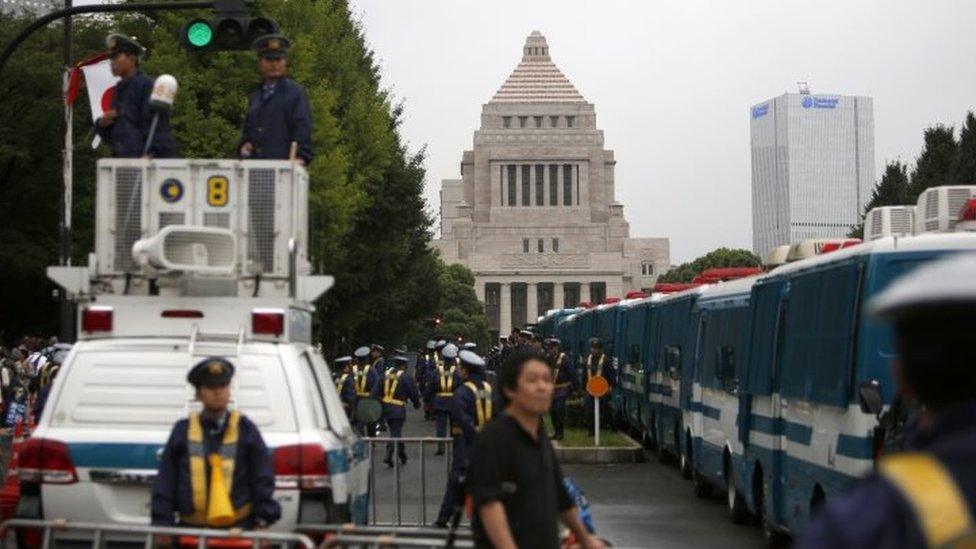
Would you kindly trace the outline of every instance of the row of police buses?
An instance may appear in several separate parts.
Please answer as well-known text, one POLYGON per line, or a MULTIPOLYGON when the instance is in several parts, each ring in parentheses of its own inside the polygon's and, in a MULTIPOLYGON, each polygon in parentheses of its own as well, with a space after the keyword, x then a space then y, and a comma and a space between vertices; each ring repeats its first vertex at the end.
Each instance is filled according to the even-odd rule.
POLYGON ((816 508, 872 469, 886 442, 878 420, 896 398, 897 386, 888 369, 894 354, 891 327, 868 316, 865 305, 896 278, 923 263, 954 253, 976 253, 976 232, 951 232, 877 238, 868 242, 850 241, 811 243, 795 246, 792 261, 768 271, 739 278, 717 276, 700 285, 659 287, 667 291, 584 308, 554 310, 538 320, 541 332, 558 338, 568 356, 584 359, 590 337, 599 337, 616 365, 619 381, 609 397, 614 420, 658 450, 665 459, 675 459, 686 478, 692 478, 696 495, 704 497, 716 489, 725 492, 731 520, 739 523, 757 517, 774 546, 803 528, 816 508), (798 259, 804 248, 816 254, 798 259))

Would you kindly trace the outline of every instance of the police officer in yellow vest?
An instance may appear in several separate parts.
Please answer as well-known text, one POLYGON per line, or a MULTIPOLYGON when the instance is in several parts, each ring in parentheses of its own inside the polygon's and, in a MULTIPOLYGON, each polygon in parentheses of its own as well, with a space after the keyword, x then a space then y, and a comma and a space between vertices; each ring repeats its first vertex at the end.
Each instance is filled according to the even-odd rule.
MULTIPOLYGON (((891 367, 901 395, 917 398, 923 407, 917 421, 905 436, 905 452, 887 455, 878 462, 877 470, 847 494, 829 502, 819 515, 815 515, 798 544, 802 549, 871 547, 875 549, 976 547, 976 362, 973 355, 973 341, 976 331, 976 254, 968 253, 926 264, 899 279, 870 302, 869 308, 875 316, 893 322, 896 358, 891 367)), ((892 389, 870 385, 858 387, 864 407, 876 414, 892 389)))
POLYGON ((265 528, 277 521, 281 513, 280 505, 272 498, 275 482, 271 455, 256 425, 238 411, 228 409, 230 380, 234 374, 234 366, 224 358, 212 357, 199 362, 190 371, 186 379, 196 388, 196 398, 203 404, 203 410, 177 422, 162 453, 151 499, 151 520, 153 525, 169 526, 265 528))
MULTIPOLYGON (((440 361, 430 371, 428 375, 427 392, 424 399, 431 403, 435 418, 435 433, 438 438, 446 437, 448 433, 448 424, 451 414, 451 405, 455 388, 460 384, 461 378, 456 366, 456 362, 458 355, 458 347, 453 343, 448 343, 440 350, 440 361)), ((445 451, 443 443, 439 443, 437 448, 436 455, 442 455, 445 451)))
MULTIPOLYGON (((612 361, 603 351, 603 343, 599 338, 594 337, 589 340, 590 346, 590 352, 584 360, 583 366, 584 376, 583 383, 584 389, 591 378, 598 375, 604 377, 610 386, 611 392, 616 383, 616 379, 612 361)), ((587 393, 584 398, 589 435, 593 435, 595 430, 594 421, 594 407, 597 401, 587 393)), ((609 417, 607 402, 610 398, 609 395, 599 399, 601 428, 608 423, 609 417)))
POLYGON ((453 513, 463 498, 463 478, 468 465, 468 457, 476 435, 495 415, 495 409, 491 386, 485 379, 485 361, 471 350, 462 350, 458 353, 462 382, 455 390, 451 405, 451 417, 453 444, 451 471, 435 527, 446 527, 453 513))
MULTIPOLYGON (((374 386, 373 397, 382 400, 382 418, 389 429, 390 438, 401 438, 403 425, 406 419, 406 404, 408 400, 413 403, 414 408, 419 408, 421 404, 419 392, 412 376, 405 370, 409 361, 405 356, 399 355, 394 358, 395 367, 387 371, 381 381, 374 386)), ((393 459, 394 447, 393 443, 387 443, 384 463, 393 468, 393 459)), ((405 447, 402 443, 396 443, 397 454, 401 464, 407 464, 407 458, 405 447)))
POLYGON ((348 356, 344 356, 335 359, 333 365, 337 373, 335 379, 336 389, 343 407, 346 412, 348 418, 352 418, 354 413, 357 399, 355 383, 351 368, 352 357, 348 356))

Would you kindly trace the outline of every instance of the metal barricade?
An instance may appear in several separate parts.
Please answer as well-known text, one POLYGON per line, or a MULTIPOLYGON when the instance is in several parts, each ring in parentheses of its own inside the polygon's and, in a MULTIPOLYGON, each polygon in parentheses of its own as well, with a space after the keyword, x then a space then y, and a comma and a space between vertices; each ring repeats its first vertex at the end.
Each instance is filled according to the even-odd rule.
POLYGON ((370 525, 386 525, 401 526, 405 524, 402 511, 401 464, 394 454, 394 511, 392 521, 388 523, 382 523, 377 520, 376 473, 376 461, 374 457, 374 449, 379 445, 384 452, 387 443, 402 443, 408 448, 414 445, 419 446, 419 459, 420 475, 418 484, 420 492, 418 520, 410 525, 417 526, 428 526, 427 511, 428 478, 426 450, 428 446, 443 444, 446 450, 444 477, 445 484, 450 475, 452 463, 452 438, 422 437, 405 437, 401 438, 383 437, 367 437, 362 439, 368 442, 370 466, 369 489, 371 504, 370 525))
POLYGON ((45 520, 23 519, 11 519, 0 523, 0 547, 7 547, 7 539, 11 532, 22 529, 40 531, 42 541, 36 547, 47 549, 55 546, 55 533, 60 532, 79 532, 91 537, 91 548, 100 549, 106 541, 106 536, 123 536, 130 540, 141 538, 146 549, 157 547, 157 536, 168 536, 175 539, 171 547, 187 547, 187 543, 200 549, 204 549, 211 546, 210 541, 223 540, 221 547, 263 547, 268 543, 290 548, 315 549, 315 543, 305 534, 262 531, 246 531, 238 529, 225 530, 202 528, 166 527, 145 525, 104 524, 68 521, 63 519, 45 520), (239 544, 228 545, 234 541, 242 542, 239 544))
POLYGON ((467 528, 461 528, 453 532, 445 529, 417 527, 392 527, 344 525, 301 525, 296 528, 304 533, 315 534, 325 534, 325 540, 321 546, 326 548, 339 547, 406 547, 453 548, 460 549, 474 547, 471 531, 467 528))

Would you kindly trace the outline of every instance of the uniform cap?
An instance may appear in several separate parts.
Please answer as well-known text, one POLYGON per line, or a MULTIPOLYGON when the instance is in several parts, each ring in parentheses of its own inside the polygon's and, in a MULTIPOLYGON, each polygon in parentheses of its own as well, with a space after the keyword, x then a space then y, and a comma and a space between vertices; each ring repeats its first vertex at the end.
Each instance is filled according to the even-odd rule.
POLYGON ((252 48, 258 53, 259 57, 266 58, 282 58, 286 56, 290 47, 290 40, 282 34, 270 34, 257 38, 252 44, 252 48))
POLYGON ((474 352, 469 350, 461 350, 458 355, 460 362, 465 366, 474 371, 479 372, 483 371, 486 363, 483 358, 474 352))
POLYGON ((473 342, 467 342, 463 344, 462 348, 468 350, 472 350, 477 348, 477 343, 473 342))
POLYGON ((404 364, 404 365, 409 363, 409 359, 407 357, 400 355, 396 355, 393 360, 398 364, 404 364))
POLYGON ((437 341, 436 346, 437 349, 440 349, 447 345, 447 341, 442 339, 437 341))
POLYGON ((354 356, 357 358, 366 358, 370 352, 370 348, 365 346, 361 346, 354 351, 354 356))
POLYGON ((352 357, 348 356, 344 356, 335 359, 333 364, 339 365, 343 365, 352 361, 352 357))
POLYGON ((429 340, 426 344, 426 348, 429 350, 432 350, 436 348, 437 342, 433 340, 429 340))
POLYGON ((559 339, 555 338, 548 338, 544 341, 546 345, 555 346, 559 346, 561 342, 560 341, 559 339))
POLYGON ((379 344, 374 343, 370 345, 370 351, 377 350, 382 352, 386 349, 383 346, 379 344))
POLYGON ((922 310, 932 311, 941 307, 976 305, 976 254, 958 254, 922 266, 896 280, 869 303, 868 307, 871 314, 879 318, 894 319, 904 318, 922 310))
POLYGON ((534 336, 535 335, 532 331, 523 329, 523 330, 518 331, 521 336, 529 337, 530 338, 534 336))
POLYGON ((602 342, 599 337, 598 339, 597 337, 593 337, 589 339, 589 344, 592 348, 592 346, 596 346, 602 348, 602 342))
POLYGON ((441 351, 441 354, 444 358, 453 359, 458 357, 458 348, 455 344, 451 343, 445 345, 441 351))
POLYGON ((209 386, 224 385, 229 383, 235 372, 235 368, 231 362, 224 358, 220 357, 208 357, 195 365, 189 372, 187 376, 188 382, 197 388, 204 386, 209 386))
POLYGON ((106 46, 110 56, 120 53, 125 53, 135 55, 140 58, 145 55, 146 49, 136 41, 135 37, 129 37, 119 33, 110 33, 106 39, 106 46))

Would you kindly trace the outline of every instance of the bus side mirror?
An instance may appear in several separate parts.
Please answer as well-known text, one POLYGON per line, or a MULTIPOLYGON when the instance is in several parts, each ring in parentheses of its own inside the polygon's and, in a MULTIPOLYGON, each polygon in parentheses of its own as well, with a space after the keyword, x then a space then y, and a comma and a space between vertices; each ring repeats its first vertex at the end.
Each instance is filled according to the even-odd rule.
POLYGON ((880 384, 875 380, 869 380, 861 383, 859 387, 859 396, 860 408, 863 413, 869 413, 876 416, 880 415, 883 409, 883 403, 880 388, 880 384))

